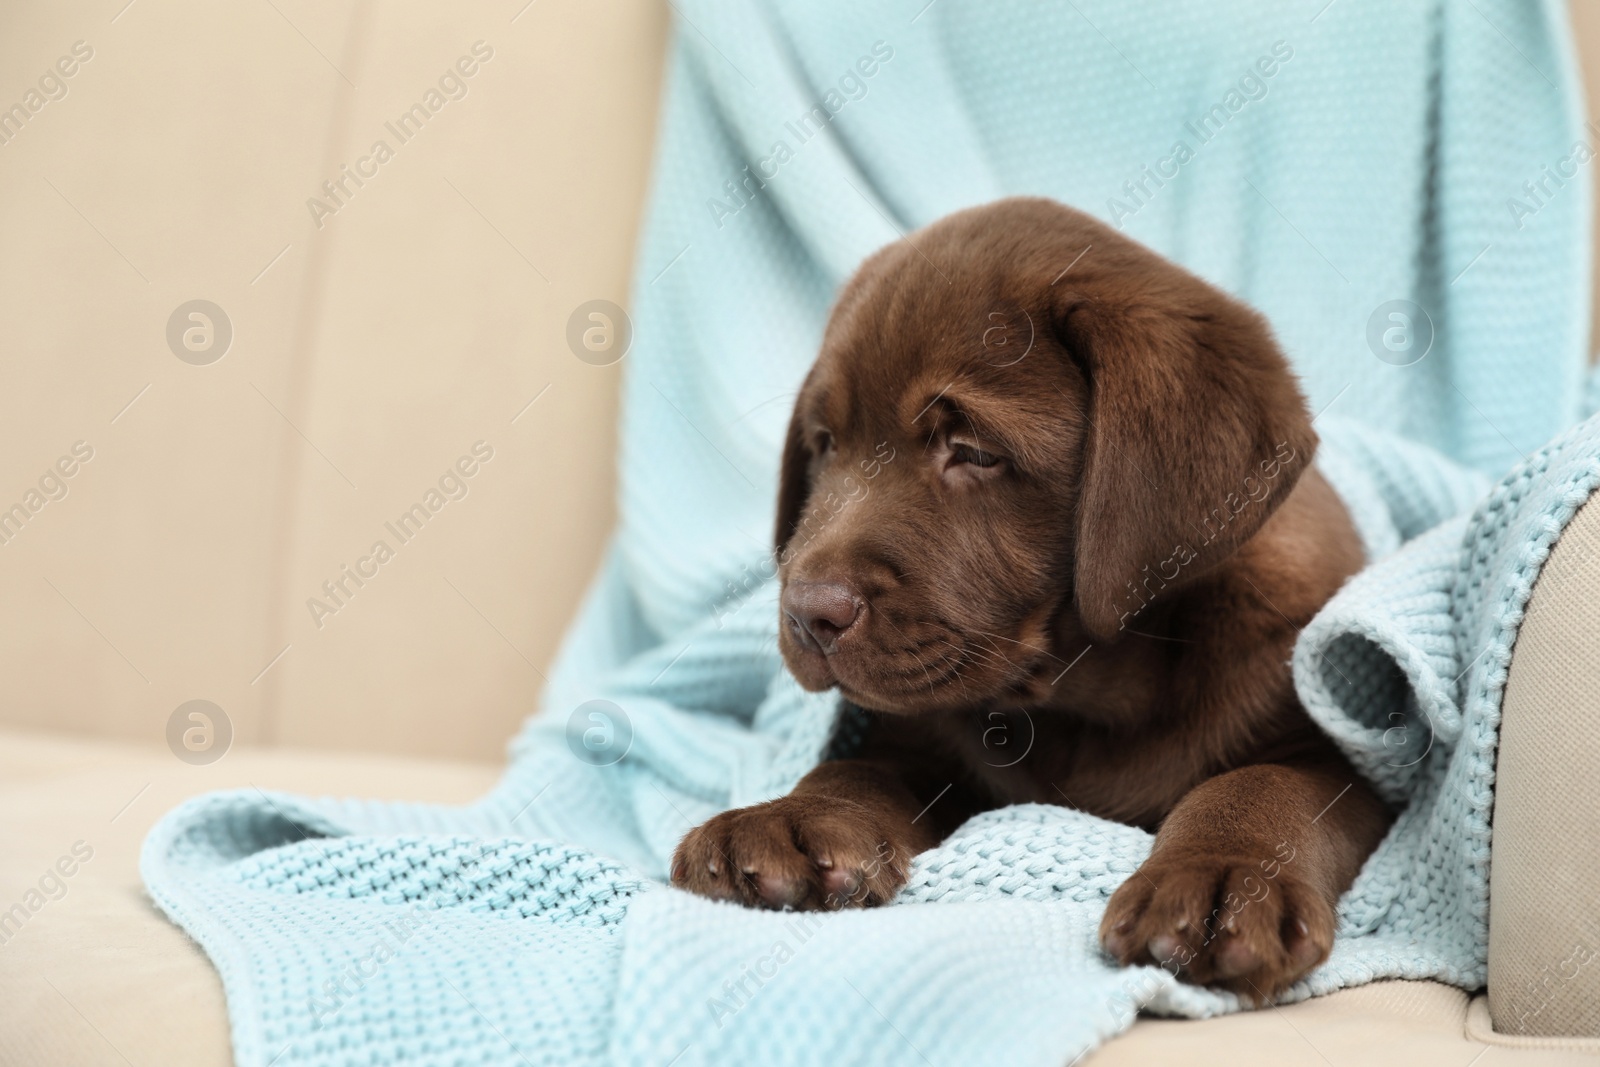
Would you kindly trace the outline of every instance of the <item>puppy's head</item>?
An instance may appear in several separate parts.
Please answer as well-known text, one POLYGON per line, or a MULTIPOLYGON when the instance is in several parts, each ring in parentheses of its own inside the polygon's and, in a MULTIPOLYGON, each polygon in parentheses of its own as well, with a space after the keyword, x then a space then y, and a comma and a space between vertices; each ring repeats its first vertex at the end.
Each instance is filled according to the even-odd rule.
POLYGON ((776 535, 782 581, 780 649, 799 682, 815 691, 834 685, 860 705, 887 713, 1040 702, 1060 667, 1051 654, 1067 638, 1113 643, 1146 605, 1194 581, 1252 535, 1291 488, 1316 446, 1304 402, 1261 317, 1227 295, 1082 213, 1044 199, 1013 199, 952 215, 873 256, 843 290, 793 414, 782 461, 776 535))

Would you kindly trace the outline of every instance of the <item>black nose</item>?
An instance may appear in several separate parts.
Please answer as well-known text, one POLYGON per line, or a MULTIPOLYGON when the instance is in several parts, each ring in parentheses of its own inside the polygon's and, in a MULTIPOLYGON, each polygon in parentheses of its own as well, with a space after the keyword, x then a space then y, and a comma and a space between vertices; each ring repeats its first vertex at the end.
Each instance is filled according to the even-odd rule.
POLYGON ((835 650, 838 639, 856 623, 860 616, 862 600, 850 586, 840 582, 789 581, 785 586, 782 597, 782 608, 788 624, 801 644, 824 653, 831 653, 835 650))

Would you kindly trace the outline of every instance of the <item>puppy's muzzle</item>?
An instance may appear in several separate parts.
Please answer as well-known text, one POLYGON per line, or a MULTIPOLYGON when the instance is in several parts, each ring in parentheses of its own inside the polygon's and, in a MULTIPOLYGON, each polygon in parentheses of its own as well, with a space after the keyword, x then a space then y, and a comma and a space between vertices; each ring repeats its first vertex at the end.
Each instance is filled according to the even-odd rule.
POLYGON ((798 644, 805 649, 826 655, 834 653, 838 642, 860 619, 864 602, 857 592, 846 583, 830 581, 789 581, 783 591, 781 604, 785 620, 798 644))

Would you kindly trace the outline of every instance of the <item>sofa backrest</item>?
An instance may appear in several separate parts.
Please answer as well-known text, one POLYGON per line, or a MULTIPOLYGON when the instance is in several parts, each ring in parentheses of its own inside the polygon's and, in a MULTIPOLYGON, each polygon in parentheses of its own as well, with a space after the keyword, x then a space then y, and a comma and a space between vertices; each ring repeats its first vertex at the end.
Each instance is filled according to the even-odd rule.
POLYGON ((219 706, 239 741, 496 758, 537 697, 543 669, 594 568, 610 525, 617 366, 567 339, 573 313, 595 299, 623 304, 652 143, 668 9, 647 0, 419 3, 46 3, 40 0, 0 12, 0 408, 0 724, 160 741, 177 706, 197 698, 219 706))

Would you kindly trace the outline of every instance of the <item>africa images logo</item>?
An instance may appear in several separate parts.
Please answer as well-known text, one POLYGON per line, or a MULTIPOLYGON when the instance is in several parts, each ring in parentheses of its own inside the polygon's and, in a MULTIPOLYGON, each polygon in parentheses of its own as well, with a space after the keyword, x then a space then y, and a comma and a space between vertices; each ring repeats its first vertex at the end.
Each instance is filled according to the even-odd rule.
POLYGON ((464 99, 470 92, 469 82, 494 56, 494 49, 482 39, 471 44, 470 55, 462 55, 423 92, 420 98, 392 120, 384 122, 384 128, 396 143, 392 146, 384 137, 374 140, 366 154, 356 158, 353 166, 341 163, 335 177, 322 183, 322 196, 308 198, 305 205, 317 229, 323 229, 326 218, 337 214, 371 180, 378 176, 381 167, 396 156, 397 150, 420 134, 427 123, 451 102, 464 99))
POLYGON ((774 140, 767 155, 754 162, 755 172, 748 163, 738 175, 725 181, 722 186, 729 199, 707 198, 706 205, 718 229, 722 228, 725 219, 737 214, 756 200, 757 196, 807 142, 830 127, 833 120, 850 102, 864 99, 869 91, 868 80, 875 76, 895 55, 894 48, 882 39, 873 42, 869 55, 860 56, 813 105, 793 120, 784 124, 783 132, 795 142, 793 148, 784 136, 774 140))
POLYGON ((441 512, 449 502, 465 499, 470 491, 470 482, 494 456, 494 447, 481 439, 472 445, 470 455, 463 454, 424 492, 419 500, 383 526, 396 543, 392 547, 384 537, 375 540, 366 554, 356 558, 354 565, 342 564, 336 576, 322 582, 322 596, 307 597, 306 606, 315 627, 321 631, 327 617, 336 615, 348 605, 365 585, 381 573, 381 568, 397 555, 398 550, 418 537, 427 523, 441 512))
POLYGON ((1167 155, 1141 168, 1138 174, 1124 183, 1121 197, 1113 196, 1107 200, 1107 215, 1114 226, 1121 229, 1127 221, 1152 201, 1158 191, 1180 176, 1183 167, 1191 162, 1205 146, 1218 136, 1231 120, 1250 105, 1267 98, 1271 81, 1294 56, 1294 48, 1284 40, 1273 42, 1269 54, 1262 55, 1229 87, 1220 100, 1195 119, 1185 121, 1183 128, 1185 135, 1175 140, 1167 155))

